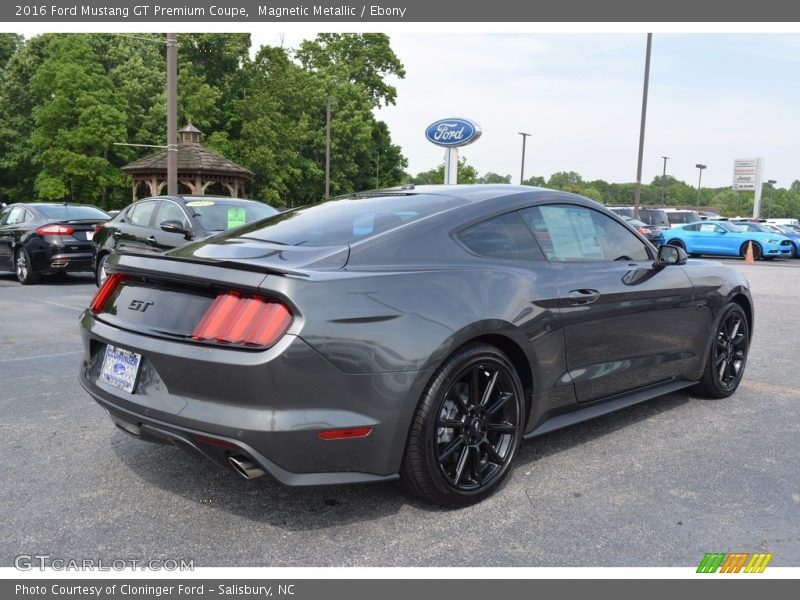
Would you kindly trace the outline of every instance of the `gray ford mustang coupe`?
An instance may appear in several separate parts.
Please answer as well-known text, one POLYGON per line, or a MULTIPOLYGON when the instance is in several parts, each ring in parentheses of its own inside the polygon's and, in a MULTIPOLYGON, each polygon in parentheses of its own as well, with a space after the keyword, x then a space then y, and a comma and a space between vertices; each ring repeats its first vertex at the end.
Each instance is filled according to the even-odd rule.
POLYGON ((251 478, 267 473, 286 485, 313 485, 402 480, 411 492, 432 503, 455 507, 477 502, 494 491, 508 472, 522 440, 691 386, 696 394, 719 398, 733 394, 743 376, 753 324, 753 306, 748 283, 738 272, 713 261, 688 260, 682 249, 663 245, 658 251, 620 218, 593 201, 571 194, 531 187, 480 185, 472 186, 410 186, 358 194, 288 211, 160 255, 118 254, 107 262, 109 277, 80 319, 86 352, 79 372, 82 385, 121 429, 144 440, 169 442, 251 478))

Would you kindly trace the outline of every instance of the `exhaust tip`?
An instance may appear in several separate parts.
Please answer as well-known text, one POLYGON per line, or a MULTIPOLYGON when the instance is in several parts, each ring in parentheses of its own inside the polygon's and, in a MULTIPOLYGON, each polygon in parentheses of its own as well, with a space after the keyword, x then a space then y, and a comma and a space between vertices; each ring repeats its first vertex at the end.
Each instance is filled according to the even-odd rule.
POLYGON ((243 477, 248 480, 257 478, 265 475, 265 471, 258 465, 246 457, 242 456, 231 456, 227 459, 232 468, 243 477))

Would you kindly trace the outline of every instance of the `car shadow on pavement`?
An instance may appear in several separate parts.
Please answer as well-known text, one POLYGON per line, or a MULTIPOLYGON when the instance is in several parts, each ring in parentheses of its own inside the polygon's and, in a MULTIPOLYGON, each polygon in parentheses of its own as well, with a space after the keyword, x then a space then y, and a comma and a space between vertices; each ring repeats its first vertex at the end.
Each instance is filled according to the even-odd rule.
MULTIPOLYGON (((136 440, 117 430, 113 435, 112 445, 120 461, 137 477, 171 495, 177 495, 202 505, 276 527, 294 531, 311 530, 382 519, 408 506, 427 512, 445 512, 449 510, 421 502, 407 494, 399 482, 317 487, 287 487, 267 476, 249 481, 208 461, 188 454, 173 446, 161 446, 136 440)), ((524 442, 515 461, 515 469, 534 469, 536 462, 672 410, 690 401, 688 394, 678 392, 524 442)), ((513 485, 513 472, 508 485, 513 485)))

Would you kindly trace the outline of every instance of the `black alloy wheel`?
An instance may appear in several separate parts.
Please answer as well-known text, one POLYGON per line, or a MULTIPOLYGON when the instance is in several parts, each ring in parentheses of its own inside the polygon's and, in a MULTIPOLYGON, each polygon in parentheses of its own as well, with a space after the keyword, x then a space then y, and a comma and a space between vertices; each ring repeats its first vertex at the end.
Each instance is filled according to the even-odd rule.
POLYGON ((18 282, 24 285, 28 285, 33 284, 39 281, 39 275, 34 272, 30 257, 25 248, 20 247, 15 254, 15 272, 18 282))
POLYGON ((496 348, 483 344, 470 344, 451 356, 437 372, 427 389, 413 419, 402 470, 403 481, 416 496, 443 506, 457 507, 475 503, 492 493, 499 485, 507 473, 521 440, 525 405, 520 380, 508 358, 496 348))
POLYGON ((703 377, 697 387, 697 391, 702 395, 714 398, 724 398, 730 396, 737 388, 742 379, 746 364, 749 347, 749 328, 746 316, 740 306, 732 303, 727 305, 722 312, 711 346, 703 377))

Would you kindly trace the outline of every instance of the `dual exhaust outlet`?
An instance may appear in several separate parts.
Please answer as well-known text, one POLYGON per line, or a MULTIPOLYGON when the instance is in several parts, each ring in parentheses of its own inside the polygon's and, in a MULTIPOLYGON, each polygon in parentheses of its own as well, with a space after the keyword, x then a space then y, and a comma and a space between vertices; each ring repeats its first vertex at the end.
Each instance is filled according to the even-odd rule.
POLYGON ((236 472, 246 479, 254 479, 265 475, 265 471, 257 464, 245 456, 237 455, 228 457, 228 462, 236 472))

